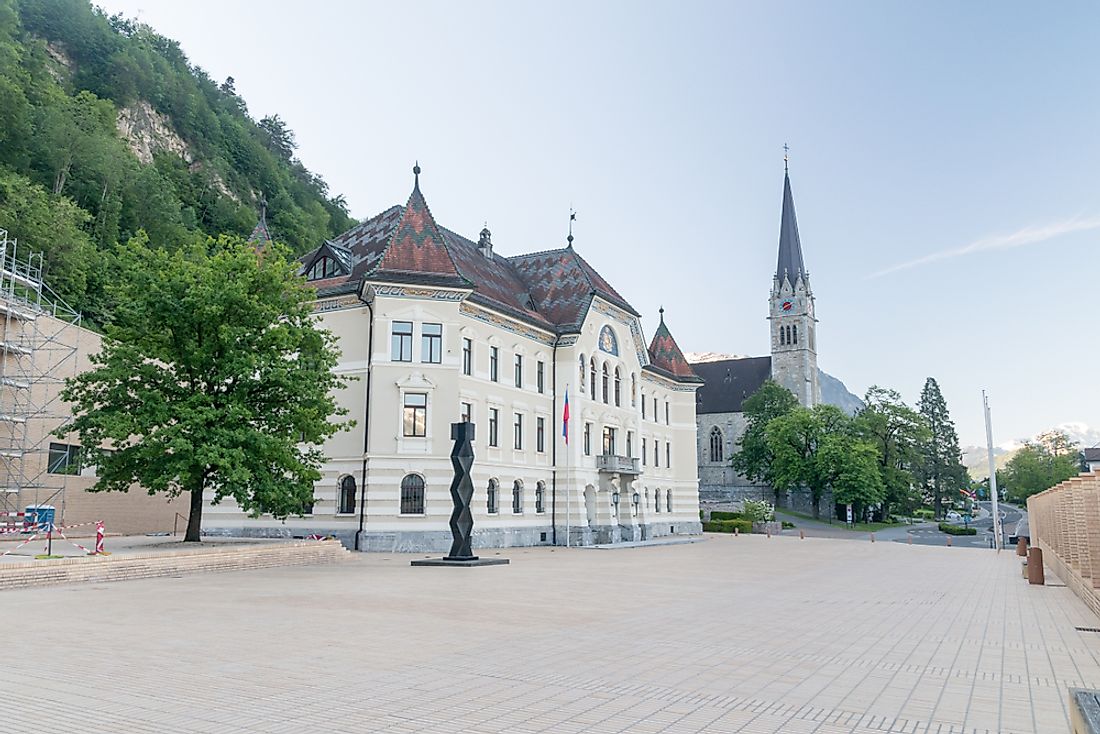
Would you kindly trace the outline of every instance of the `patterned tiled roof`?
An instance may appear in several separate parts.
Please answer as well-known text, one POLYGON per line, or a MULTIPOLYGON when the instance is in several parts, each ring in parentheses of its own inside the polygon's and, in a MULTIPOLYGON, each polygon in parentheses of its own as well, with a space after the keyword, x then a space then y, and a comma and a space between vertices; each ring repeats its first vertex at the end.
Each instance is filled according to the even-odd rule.
POLYGON ((485 256, 476 243, 436 223, 416 182, 407 206, 393 206, 332 239, 303 257, 303 274, 319 256, 334 255, 347 274, 313 283, 321 293, 353 289, 362 279, 464 286, 474 289, 469 299, 558 334, 578 331, 595 294, 635 316, 639 315, 628 302, 571 247, 513 257, 485 256))
POLYGON ((263 247, 274 240, 271 235, 266 220, 266 211, 262 208, 260 215, 254 228, 246 241, 258 250, 263 248, 263 247))
POLYGON ((660 323, 649 346, 650 366, 666 373, 680 380, 703 382, 695 373, 672 336, 664 321, 662 307, 660 323))

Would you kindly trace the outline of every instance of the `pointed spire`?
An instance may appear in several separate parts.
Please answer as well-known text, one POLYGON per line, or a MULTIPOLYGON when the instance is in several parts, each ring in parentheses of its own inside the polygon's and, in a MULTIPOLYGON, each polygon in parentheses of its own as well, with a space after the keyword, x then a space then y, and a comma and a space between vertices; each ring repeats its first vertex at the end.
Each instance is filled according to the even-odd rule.
POLYGON ((659 310, 660 322, 648 350, 651 365, 665 372, 682 381, 700 381, 690 366, 668 328, 664 320, 664 310, 663 305, 659 310))
POLYGON ((795 210, 789 177, 789 173, 785 170, 781 220, 781 226, 776 274, 776 279, 781 285, 785 276, 793 287, 801 275, 805 282, 806 275, 797 224, 795 210))
POLYGON ((419 188, 419 164, 414 166, 414 186, 400 219, 390 238, 389 242, 373 273, 381 275, 387 271, 395 271, 399 273, 415 273, 436 278, 449 278, 457 281, 462 279, 447 248, 444 238, 437 225, 419 188))
POLYGON ((419 175, 421 171, 417 159, 414 163, 413 171, 414 175, 414 190, 419 192, 419 175))
POLYGON ((664 311, 663 305, 659 308, 660 324, 664 325, 664 311))
POLYGON ((260 250, 273 240, 266 219, 266 212, 267 202, 265 197, 261 193, 259 210, 257 223, 247 240, 247 242, 253 245, 255 249, 260 250))

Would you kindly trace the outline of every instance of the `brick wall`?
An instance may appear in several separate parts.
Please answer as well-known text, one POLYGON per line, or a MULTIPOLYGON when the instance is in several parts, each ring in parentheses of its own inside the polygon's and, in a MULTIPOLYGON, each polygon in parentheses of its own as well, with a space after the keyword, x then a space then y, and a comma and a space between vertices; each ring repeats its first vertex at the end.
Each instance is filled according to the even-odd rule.
POLYGON ((1074 477, 1028 499, 1029 526, 1032 544, 1043 550, 1044 563, 1095 612, 1100 616, 1100 469, 1074 477))

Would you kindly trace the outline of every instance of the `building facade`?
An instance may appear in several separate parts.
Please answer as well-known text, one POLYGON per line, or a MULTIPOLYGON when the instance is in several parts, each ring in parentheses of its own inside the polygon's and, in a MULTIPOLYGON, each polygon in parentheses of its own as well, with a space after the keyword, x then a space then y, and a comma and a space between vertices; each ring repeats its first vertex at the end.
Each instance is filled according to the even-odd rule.
MULTIPOLYGON (((777 264, 771 283, 768 302, 771 350, 769 356, 730 359, 693 363, 692 368, 705 382, 697 392, 697 447, 699 459, 700 496, 704 505, 716 506, 745 499, 777 500, 771 487, 754 483, 737 473, 729 464, 747 425, 742 403, 769 378, 791 391, 802 406, 811 407, 821 402, 820 374, 817 357, 817 322, 814 295, 803 257, 789 175, 785 170, 777 264)), ((813 511, 807 492, 793 491, 778 496, 779 504, 801 511, 813 511)), ((832 513, 831 497, 821 501, 821 512, 832 513)))
POLYGON ((261 535, 331 534, 362 550, 443 551, 450 547, 451 424, 464 419, 474 424, 474 548, 613 543, 700 532, 695 445, 695 391, 700 384, 662 319, 650 345, 644 342, 639 313, 573 249, 571 234, 566 248, 510 257, 497 254, 487 227, 476 242, 437 225, 421 192, 418 169, 408 204, 387 209, 303 257, 303 273, 316 290, 319 325, 336 333, 342 357, 338 369, 352 380, 337 398, 358 424, 328 440, 323 480, 316 485, 314 504, 303 517, 250 519, 225 502, 203 512, 207 532, 261 535), (567 395, 569 408, 567 428, 562 422, 567 395))

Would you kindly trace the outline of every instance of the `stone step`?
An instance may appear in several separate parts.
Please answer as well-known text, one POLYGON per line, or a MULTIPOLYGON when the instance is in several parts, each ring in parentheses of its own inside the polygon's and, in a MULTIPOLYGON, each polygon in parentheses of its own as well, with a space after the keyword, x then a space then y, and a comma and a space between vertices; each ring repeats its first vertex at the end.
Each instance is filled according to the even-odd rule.
POLYGON ((0 590, 6 589, 80 582, 95 583, 180 575, 189 573, 248 570, 282 566, 336 563, 350 559, 349 551, 338 541, 325 540, 191 549, 172 552, 43 560, 32 563, 14 563, 0 565, 0 590))

